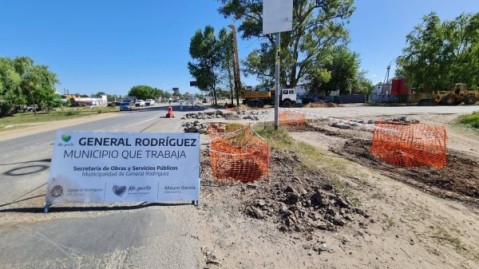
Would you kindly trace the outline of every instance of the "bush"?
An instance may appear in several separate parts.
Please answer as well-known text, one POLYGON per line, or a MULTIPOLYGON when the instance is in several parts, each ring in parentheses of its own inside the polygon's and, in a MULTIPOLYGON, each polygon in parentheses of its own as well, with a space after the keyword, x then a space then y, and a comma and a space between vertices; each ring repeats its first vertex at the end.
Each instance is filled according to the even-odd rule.
POLYGON ((65 116, 72 116, 80 114, 80 113, 79 111, 75 111, 71 110, 64 113, 65 116))
POLYGON ((479 112, 473 112, 472 114, 468 115, 461 116, 459 119, 459 123, 471 126, 472 128, 479 129, 479 112))

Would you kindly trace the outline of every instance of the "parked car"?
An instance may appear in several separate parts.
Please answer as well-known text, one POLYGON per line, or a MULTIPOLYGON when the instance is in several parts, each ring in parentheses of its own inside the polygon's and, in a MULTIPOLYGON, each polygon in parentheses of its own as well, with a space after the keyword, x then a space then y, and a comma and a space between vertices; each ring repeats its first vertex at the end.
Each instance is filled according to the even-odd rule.
POLYGON ((145 106, 145 101, 140 99, 137 99, 135 103, 136 108, 137 107, 140 107, 145 106))
POLYGON ((121 103, 120 104, 120 111, 130 111, 132 110, 131 103, 129 102, 123 102, 121 103))
POLYGON ((114 101, 116 102, 109 102, 107 105, 107 107, 115 107, 120 105, 121 103, 122 102, 118 102, 114 101))
POLYGON ((146 107, 147 106, 151 106, 155 104, 155 100, 151 99, 147 99, 145 102, 146 107))

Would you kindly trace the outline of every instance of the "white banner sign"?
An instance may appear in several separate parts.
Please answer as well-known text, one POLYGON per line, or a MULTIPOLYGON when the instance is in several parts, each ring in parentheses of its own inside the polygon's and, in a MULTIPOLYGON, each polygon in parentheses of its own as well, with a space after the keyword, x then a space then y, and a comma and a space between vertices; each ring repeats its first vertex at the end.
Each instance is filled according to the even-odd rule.
POLYGON ((184 201, 199 201, 199 185, 200 143, 199 134, 185 133, 107 133, 67 131, 59 131, 56 135, 50 176, 48 180, 46 198, 46 204, 71 203, 100 203, 105 202, 112 203, 140 201, 151 202, 184 201))

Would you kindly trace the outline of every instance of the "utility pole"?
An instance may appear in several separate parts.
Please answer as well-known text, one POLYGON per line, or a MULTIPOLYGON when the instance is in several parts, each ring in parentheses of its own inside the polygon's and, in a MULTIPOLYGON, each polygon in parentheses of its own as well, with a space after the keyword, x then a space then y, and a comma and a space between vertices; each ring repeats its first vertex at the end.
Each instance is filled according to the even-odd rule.
POLYGON ((279 128, 279 115, 280 93, 281 93, 280 86, 280 36, 280 32, 276 33, 276 39, 275 66, 275 99, 274 120, 274 126, 276 130, 279 128))
POLYGON ((236 30, 235 25, 231 24, 227 26, 232 29, 233 49, 234 52, 233 63, 234 83, 236 98, 237 105, 239 105, 239 92, 242 88, 240 77, 239 60, 236 30))

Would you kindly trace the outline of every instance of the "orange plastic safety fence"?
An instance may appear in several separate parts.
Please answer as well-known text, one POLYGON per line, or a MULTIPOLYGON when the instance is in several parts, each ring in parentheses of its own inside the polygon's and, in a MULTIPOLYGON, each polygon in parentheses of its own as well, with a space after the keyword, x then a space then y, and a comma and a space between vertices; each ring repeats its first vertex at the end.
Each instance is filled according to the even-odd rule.
POLYGON ((236 180, 246 182, 257 180, 262 178, 268 174, 269 167, 270 151, 269 145, 265 140, 254 134, 250 128, 248 127, 216 137, 210 142, 210 156, 213 173, 216 179, 221 179, 236 180))
POLYGON ((371 150, 372 155, 386 163, 402 167, 407 167, 428 166, 436 168, 443 168, 446 163, 446 145, 447 135, 444 126, 432 126, 425 124, 405 124, 389 122, 378 122, 375 126, 371 150))
POLYGON ((279 112, 279 124, 281 125, 294 126, 301 125, 305 125, 306 121, 306 118, 304 114, 299 112, 293 111, 284 110, 279 112))
POLYGON ((207 132, 211 139, 212 139, 219 136, 219 134, 224 133, 226 130, 226 125, 223 123, 211 123, 208 125, 207 132))

